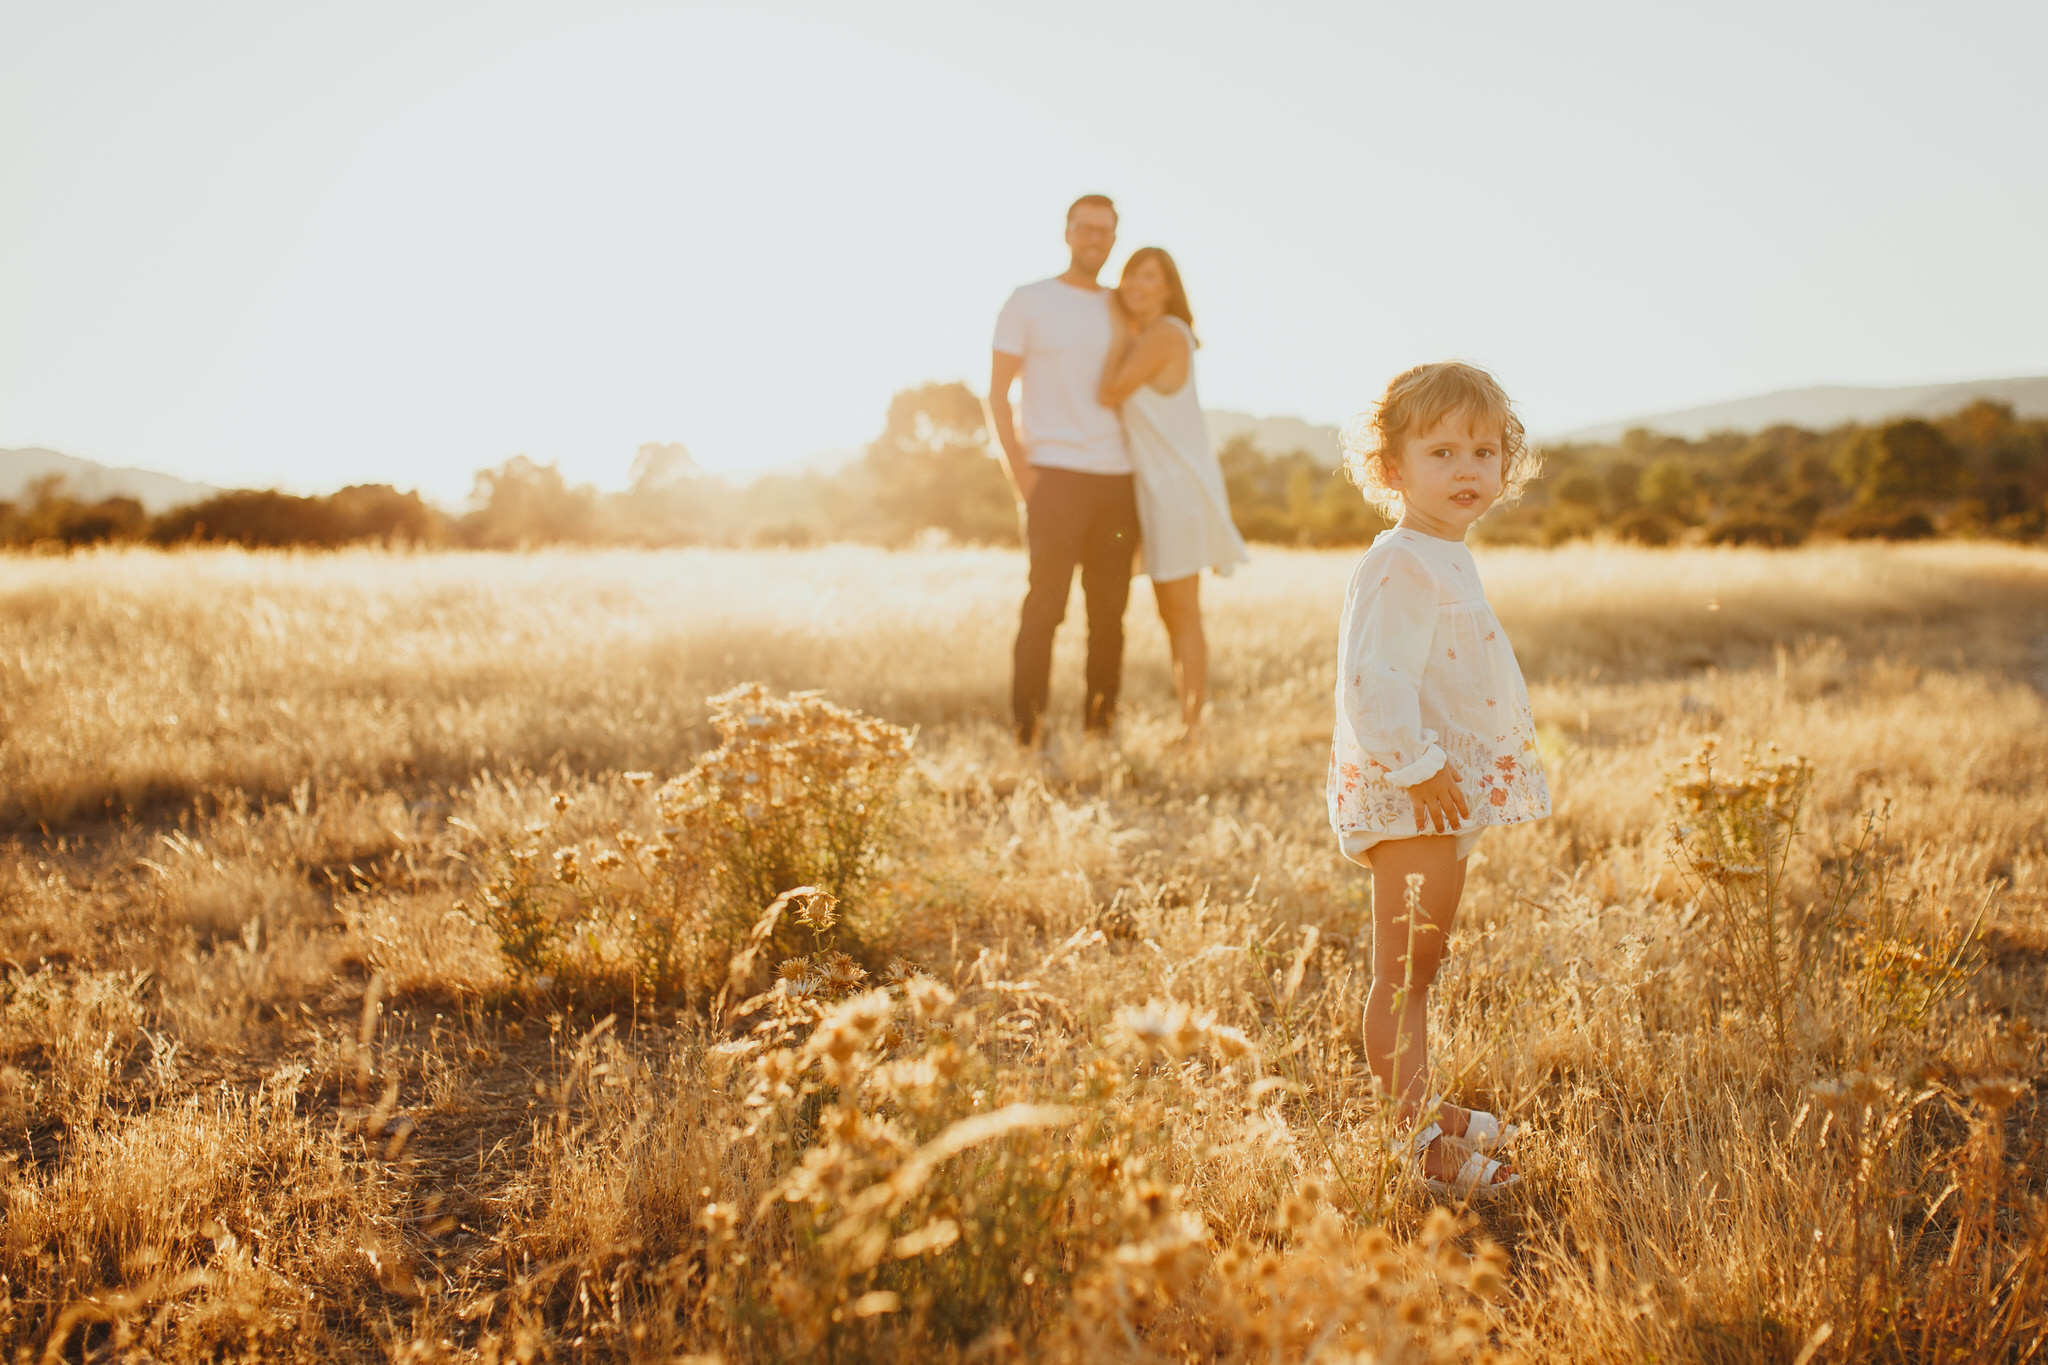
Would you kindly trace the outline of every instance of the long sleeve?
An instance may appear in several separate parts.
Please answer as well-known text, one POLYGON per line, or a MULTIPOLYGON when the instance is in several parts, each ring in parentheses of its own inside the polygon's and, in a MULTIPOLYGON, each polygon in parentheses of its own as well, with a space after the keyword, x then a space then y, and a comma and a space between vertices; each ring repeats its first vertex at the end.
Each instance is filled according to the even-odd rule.
POLYGON ((1409 787, 1434 775, 1447 761, 1436 732, 1421 725, 1420 689, 1438 621, 1439 589, 1427 567, 1412 553, 1396 552, 1353 584, 1340 637, 1340 713, 1366 757, 1386 771, 1384 780, 1396 787, 1409 787))

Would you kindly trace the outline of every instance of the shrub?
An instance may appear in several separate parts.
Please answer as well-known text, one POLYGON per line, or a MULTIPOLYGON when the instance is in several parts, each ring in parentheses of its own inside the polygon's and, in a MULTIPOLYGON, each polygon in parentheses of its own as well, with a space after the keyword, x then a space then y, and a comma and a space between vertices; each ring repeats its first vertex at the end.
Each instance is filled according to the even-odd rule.
MULTIPOLYGON (((814 692, 777 698, 763 685, 750 682, 709 699, 711 718, 721 743, 687 773, 663 786, 656 799, 661 816, 688 862, 706 878, 713 937, 735 944, 776 896, 798 886, 815 887, 838 900, 844 935, 857 946, 868 934, 871 908, 862 898, 884 847, 900 826, 911 736, 901 728, 831 704, 814 692)), ((797 945, 793 929, 777 929, 771 951, 790 952, 797 945)))
POLYGON ((1899 511, 1866 509, 1846 512, 1826 521, 1826 528, 1848 539, 1879 539, 1896 542, 1931 538, 1937 533, 1933 522, 1926 512, 1918 509, 1899 511))
POLYGON ((1555 505, 1545 510, 1542 521, 1542 537, 1545 544, 1556 545, 1590 536, 1598 528, 1599 518, 1591 509, 1577 505, 1555 505))
POLYGON ((723 742, 685 773, 654 790, 651 773, 626 773, 612 780, 615 798, 625 805, 607 841, 569 836, 563 822, 574 802, 558 792, 548 815, 531 821, 482 856, 488 876, 460 910, 491 931, 514 984, 603 995, 630 985, 659 999, 688 998, 702 1005, 723 985, 743 983, 752 963, 844 947, 860 953, 873 946, 884 926, 867 891, 886 844, 901 828, 910 737, 906 731, 803 692, 779 699, 759 684, 746 684, 710 699, 711 718, 723 742))
POLYGON ((1786 864, 1813 771, 1803 759, 1779 759, 1774 746, 1763 758, 1747 752, 1732 777, 1716 771, 1716 745, 1709 739, 1682 767, 1672 790, 1676 812, 1673 834, 1676 857, 1708 914, 1728 983, 1753 1021, 1768 1021, 1781 1061, 1788 1048, 1788 999, 1811 979, 1817 943, 1809 913, 1794 906, 1786 893, 1786 864))
POLYGON ((1798 545, 1804 541, 1806 534, 1804 528, 1791 519, 1763 514, 1736 514, 1715 523, 1706 532, 1706 543, 1717 545, 1750 545, 1784 548, 1798 545))
POLYGON ((1614 533, 1624 541, 1651 547, 1669 546, 1676 538, 1679 529, 1676 523, 1658 512, 1644 509, 1626 514, 1614 524, 1614 533))
POLYGON ((509 975, 517 985, 543 984, 559 964, 561 928, 555 892, 539 871, 541 851, 538 841, 549 827, 543 822, 529 825, 511 846, 494 849, 489 856, 490 878, 477 891, 474 905, 468 900, 457 901, 455 908, 492 932, 509 975))

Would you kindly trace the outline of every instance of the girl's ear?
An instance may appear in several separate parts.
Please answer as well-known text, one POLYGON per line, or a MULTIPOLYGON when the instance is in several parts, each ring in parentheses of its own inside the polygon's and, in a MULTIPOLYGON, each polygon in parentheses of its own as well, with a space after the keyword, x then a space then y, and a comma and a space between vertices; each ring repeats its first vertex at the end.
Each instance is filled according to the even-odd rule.
POLYGON ((1400 461, 1392 452, 1383 449, 1376 457, 1380 465, 1383 482, 1388 489, 1397 492, 1405 491, 1400 461))

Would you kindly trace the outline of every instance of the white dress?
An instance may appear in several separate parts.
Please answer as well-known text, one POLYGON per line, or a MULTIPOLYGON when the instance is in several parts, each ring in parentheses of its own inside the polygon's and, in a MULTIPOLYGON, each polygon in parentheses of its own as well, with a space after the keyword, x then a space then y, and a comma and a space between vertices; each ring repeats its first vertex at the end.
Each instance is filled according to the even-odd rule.
POLYGON ((1177 317, 1165 319, 1180 330, 1189 348, 1188 377, 1171 394, 1143 385, 1127 398, 1120 409, 1133 468, 1141 530, 1141 567, 1155 582, 1174 581, 1210 568, 1225 576, 1250 557, 1232 519, 1223 478, 1197 397, 1193 362, 1194 338, 1191 329, 1177 317))
POLYGON ((1327 784, 1329 819, 1346 853, 1354 858, 1379 840, 1420 834, 1407 788, 1435 774, 1449 758, 1471 810, 1468 838, 1486 827, 1530 822, 1551 813, 1526 686, 1509 641, 1486 601, 1476 566, 1465 544, 1397 528, 1380 533, 1351 576, 1340 626, 1335 728, 1327 784))

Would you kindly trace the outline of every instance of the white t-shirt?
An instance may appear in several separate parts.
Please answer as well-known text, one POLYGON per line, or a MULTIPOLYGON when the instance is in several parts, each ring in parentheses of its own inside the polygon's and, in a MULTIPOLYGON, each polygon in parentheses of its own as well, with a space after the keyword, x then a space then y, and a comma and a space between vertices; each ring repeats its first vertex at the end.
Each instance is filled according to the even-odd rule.
POLYGON ((1022 357, 1021 378, 1023 389, 1018 434, 1031 465, 1110 475, 1130 474, 1133 469, 1117 412, 1098 401, 1102 371, 1114 336, 1107 291, 1082 289, 1053 277, 1015 289, 998 316, 992 349, 1022 357))

